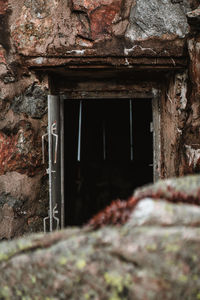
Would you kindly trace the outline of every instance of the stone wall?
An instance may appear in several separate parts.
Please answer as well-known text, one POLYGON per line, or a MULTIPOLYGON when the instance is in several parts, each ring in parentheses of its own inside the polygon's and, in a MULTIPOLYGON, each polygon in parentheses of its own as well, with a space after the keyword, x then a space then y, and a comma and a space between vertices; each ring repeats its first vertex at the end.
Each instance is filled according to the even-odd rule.
POLYGON ((15 46, 11 37, 11 29, 13 20, 19 15, 20 9, 20 3, 5 1, 0 1, 0 228, 0 239, 9 238, 20 235, 26 232, 41 230, 43 222, 43 217, 46 216, 47 206, 47 178, 41 158, 41 136, 46 130, 47 120, 47 102, 46 98, 48 91, 48 86, 45 78, 42 83, 37 79, 35 75, 27 69, 15 46))
POLYGON ((186 18, 186 12, 191 10, 189 1, 153 0, 147 2, 143 0, 132 1, 128 0, 109 0, 87 1, 82 0, 62 1, 42 1, 29 0, 20 2, 18 10, 19 15, 12 23, 10 34, 14 45, 19 53, 26 56, 44 56, 51 55, 55 56, 84 55, 133 55, 144 54, 161 56, 172 55, 182 56, 183 50, 184 38, 189 31, 189 27, 186 18))
POLYGON ((47 119, 47 103, 46 99, 47 91, 46 87, 39 85, 35 79, 32 83, 19 94, 16 92, 15 96, 9 98, 9 96, 1 100, 0 151, 0 223, 1 227, 0 234, 1 238, 9 238, 19 234, 34 230, 42 229, 43 219, 46 215, 47 209, 47 178, 44 165, 42 165, 41 148, 41 140, 42 134, 46 131, 47 119))
POLYGON ((197 8, 199 1, 195 0, 152 0, 148 1, 140 0, 100 0, 96 1, 78 0, 56 0, 52 1, 40 0, 0 0, 0 229, 0 238, 8 238, 28 232, 42 229, 42 219, 47 213, 47 177, 45 167, 42 163, 41 150, 41 136, 46 131, 47 121, 47 107, 46 96, 48 92, 48 67, 52 71, 54 67, 84 64, 97 65, 103 62, 112 67, 118 65, 125 68, 134 68, 133 64, 139 62, 137 68, 144 66, 151 71, 158 67, 166 71, 166 79, 161 85, 162 97, 161 97, 163 120, 161 127, 162 150, 161 157, 161 176, 166 177, 196 172, 200 171, 200 142, 199 133, 200 63, 200 36, 198 32, 199 12, 197 8), (185 61, 186 65, 177 71, 179 59, 185 61))

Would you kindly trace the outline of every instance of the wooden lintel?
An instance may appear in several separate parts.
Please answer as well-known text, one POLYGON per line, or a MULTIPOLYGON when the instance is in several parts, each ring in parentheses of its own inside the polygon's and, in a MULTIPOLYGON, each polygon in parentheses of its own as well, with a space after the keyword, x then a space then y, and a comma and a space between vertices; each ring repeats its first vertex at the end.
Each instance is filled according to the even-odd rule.
POLYGON ((162 69, 164 68, 169 69, 181 69, 187 66, 187 57, 68 57, 64 58, 52 57, 33 57, 31 58, 26 58, 25 60, 28 67, 32 69, 50 71, 63 71, 70 68, 74 69, 78 68, 79 69, 87 67, 87 68, 104 69, 110 67, 128 69, 126 68, 143 69, 153 69, 151 68, 162 69))

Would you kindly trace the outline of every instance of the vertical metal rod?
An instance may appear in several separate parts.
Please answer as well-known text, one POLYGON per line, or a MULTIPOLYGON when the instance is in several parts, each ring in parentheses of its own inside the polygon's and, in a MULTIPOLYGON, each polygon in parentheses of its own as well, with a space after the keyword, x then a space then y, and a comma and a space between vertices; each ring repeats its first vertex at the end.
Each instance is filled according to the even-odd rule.
POLYGON ((55 121, 53 124, 52 122, 51 129, 51 133, 53 137, 54 135, 55 139, 55 150, 53 163, 56 164, 57 162, 58 146, 58 134, 55 133, 57 129, 57 126, 55 121))
MULTIPOLYGON (((49 167, 48 171, 49 175, 49 209, 50 227, 50 232, 54 231, 53 230, 53 211, 52 194, 52 143, 51 126, 51 115, 52 114, 48 113, 48 147, 49 163, 49 167)), ((51 105, 51 98, 49 95, 48 100, 48 110, 50 113, 51 105)))
POLYGON ((129 102, 130 114, 130 158, 132 162, 133 160, 133 127, 131 126, 133 126, 132 122, 133 124, 132 120, 133 122, 132 117, 132 101, 130 98, 129 102))
POLYGON ((61 145, 61 229, 63 229, 65 225, 65 198, 64 181, 64 167, 65 169, 64 162, 64 99, 61 95, 60 100, 60 127, 61 145))
POLYGON ((105 124, 105 120, 103 120, 103 156, 104 162, 106 159, 106 139, 105 124))
POLYGON ((80 161, 81 149, 81 137, 82 121, 82 100, 80 100, 79 113, 79 121, 78 136, 78 146, 77 161, 81 162, 80 161))

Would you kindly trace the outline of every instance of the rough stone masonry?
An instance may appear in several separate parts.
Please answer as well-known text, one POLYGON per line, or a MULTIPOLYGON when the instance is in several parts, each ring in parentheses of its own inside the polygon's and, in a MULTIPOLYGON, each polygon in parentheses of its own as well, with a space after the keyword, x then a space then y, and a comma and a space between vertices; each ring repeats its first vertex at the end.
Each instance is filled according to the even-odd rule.
POLYGON ((50 72, 54 72, 55 68, 62 67, 62 72, 66 72, 72 67, 88 66, 93 67, 99 65, 111 68, 143 70, 152 80, 147 79, 147 83, 143 84, 138 83, 141 89, 148 86, 153 92, 155 83, 152 74, 161 72, 160 81, 156 79, 156 87, 159 87, 160 95, 162 120, 161 125, 160 177, 180 176, 199 172, 200 168, 200 45, 199 23, 200 13, 199 0, 97 0, 56 0, 52 1, 42 0, 0 0, 0 239, 7 239, 29 232, 42 230, 42 219, 46 216, 48 203, 46 167, 42 164, 41 143, 41 136, 46 131, 47 121, 47 94, 51 92, 51 88, 49 84, 50 72))

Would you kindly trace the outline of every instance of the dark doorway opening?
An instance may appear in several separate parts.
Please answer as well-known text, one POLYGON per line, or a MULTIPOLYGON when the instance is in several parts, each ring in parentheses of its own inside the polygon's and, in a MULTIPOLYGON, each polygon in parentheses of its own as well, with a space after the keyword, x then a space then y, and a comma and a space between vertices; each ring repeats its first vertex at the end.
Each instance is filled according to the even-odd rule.
POLYGON ((152 120, 152 104, 150 99, 131 99, 122 99, 118 100, 110 99, 99 99, 97 100, 82 100, 81 144, 80 151, 80 161, 77 160, 78 150, 79 122, 80 104, 80 100, 68 100, 64 101, 64 134, 65 146, 64 150, 65 170, 65 226, 82 225, 86 223, 93 215, 117 198, 126 199, 131 196, 135 188, 142 185, 153 181, 153 137, 150 128, 152 120), (131 135, 133 143, 133 149, 131 153, 131 135), (131 115, 132 117, 132 127, 131 124, 131 115))

